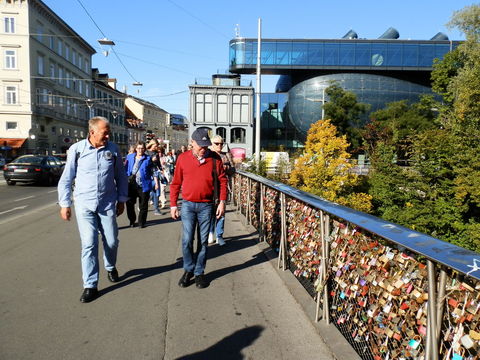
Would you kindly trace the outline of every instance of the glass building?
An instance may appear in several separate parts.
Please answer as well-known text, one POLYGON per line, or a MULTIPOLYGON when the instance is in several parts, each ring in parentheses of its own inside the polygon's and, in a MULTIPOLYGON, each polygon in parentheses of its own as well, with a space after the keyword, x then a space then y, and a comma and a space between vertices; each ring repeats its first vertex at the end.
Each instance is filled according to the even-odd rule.
MULTIPOLYGON (((430 76, 435 58, 440 58, 459 45, 459 41, 450 41, 446 35, 439 33, 429 40, 400 40, 397 30, 390 28, 377 39, 358 39, 358 35, 351 30, 342 39, 262 39, 261 50, 261 61, 262 75, 281 75, 275 91, 286 95, 277 102, 271 100, 272 94, 262 94, 262 125, 261 147, 266 148, 273 144, 283 145, 289 148, 294 148, 302 145, 310 125, 322 118, 322 104, 329 100, 325 97, 325 89, 334 83, 346 90, 356 94, 358 101, 372 105, 370 111, 378 110, 391 102, 401 100, 418 101, 420 95, 431 93, 430 76), (277 103, 279 108, 273 109, 271 103, 277 103)), ((237 38, 230 41, 230 72, 238 74, 256 74, 257 39, 237 38)))

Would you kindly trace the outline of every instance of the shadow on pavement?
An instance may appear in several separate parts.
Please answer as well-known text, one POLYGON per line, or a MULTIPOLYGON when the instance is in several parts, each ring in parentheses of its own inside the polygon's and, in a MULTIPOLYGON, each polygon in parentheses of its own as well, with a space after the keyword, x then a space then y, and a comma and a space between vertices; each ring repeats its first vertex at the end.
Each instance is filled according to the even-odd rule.
POLYGON ((262 326, 257 325, 255 326, 251 326, 237 331, 221 340, 217 343, 202 351, 176 358, 175 360, 199 360, 212 359, 235 360, 241 360, 247 358, 241 354, 242 349, 251 345, 261 334, 264 329, 262 326))
POLYGON ((126 273, 120 276, 119 282, 114 285, 108 287, 99 291, 99 296, 102 296, 110 292, 115 290, 129 285, 135 282, 143 280, 150 277, 174 270, 182 268, 182 264, 181 260, 176 262, 168 265, 154 267, 135 269, 127 271, 126 273))
POLYGON ((260 253, 255 254, 248 260, 243 263, 226 267, 221 269, 215 270, 206 274, 206 277, 209 282, 215 281, 214 280, 231 273, 253 266, 260 264, 267 261, 267 257, 262 252, 258 252, 260 253))

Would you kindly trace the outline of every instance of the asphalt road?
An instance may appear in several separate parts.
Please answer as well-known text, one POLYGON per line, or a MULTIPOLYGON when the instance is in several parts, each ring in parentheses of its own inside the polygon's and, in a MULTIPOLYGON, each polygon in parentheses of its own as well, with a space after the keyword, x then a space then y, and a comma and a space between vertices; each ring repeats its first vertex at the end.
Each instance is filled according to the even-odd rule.
POLYGON ((80 242, 75 221, 64 222, 59 217, 54 188, 30 186, 7 186, 0 183, 0 195, 3 200, 0 221, 0 360, 35 359, 167 359, 260 359, 264 360, 301 359, 333 359, 332 355, 307 316, 286 287, 276 269, 257 245, 255 231, 246 227, 232 210, 227 214, 226 231, 227 247, 210 246, 206 274, 211 286, 205 289, 197 289, 194 285, 184 289, 177 286, 182 270, 180 240, 180 222, 172 220, 166 215, 154 217, 150 211, 146 229, 128 228, 126 214, 120 217, 120 246, 117 266, 121 277, 120 283, 113 284, 107 281, 105 271, 101 265, 99 289, 101 296, 90 304, 79 303, 82 290, 80 263, 80 242))

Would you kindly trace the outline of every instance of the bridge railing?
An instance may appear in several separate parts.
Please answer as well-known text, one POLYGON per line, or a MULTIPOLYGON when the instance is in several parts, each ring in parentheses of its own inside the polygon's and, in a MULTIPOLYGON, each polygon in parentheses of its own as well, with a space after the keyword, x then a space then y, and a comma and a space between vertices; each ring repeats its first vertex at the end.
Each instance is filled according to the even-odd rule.
POLYGON ((243 171, 238 171, 233 180, 233 200, 236 207, 259 232, 260 241, 265 241, 278 251, 278 268, 290 269, 317 303, 316 320, 334 324, 362 358, 375 360, 386 359, 479 359, 480 338, 480 254, 468 250, 370 215, 328 201, 286 185, 243 171))

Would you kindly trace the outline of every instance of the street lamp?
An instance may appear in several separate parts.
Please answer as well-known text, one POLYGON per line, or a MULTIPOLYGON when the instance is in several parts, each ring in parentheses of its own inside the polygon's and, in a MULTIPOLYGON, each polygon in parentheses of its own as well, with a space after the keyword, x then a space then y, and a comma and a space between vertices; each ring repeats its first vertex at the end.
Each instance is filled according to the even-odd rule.
POLYGON ((111 113, 114 119, 116 119, 119 114, 118 111, 114 110, 111 112, 111 113))
POLYGON ((92 118, 93 116, 93 112, 92 114, 93 109, 92 108, 94 104, 95 101, 93 99, 89 98, 85 99, 85 102, 87 106, 89 109, 89 118, 92 118))
POLYGON ((116 44, 113 41, 105 37, 104 38, 97 40, 99 44, 104 45, 108 45, 113 46, 116 44))

